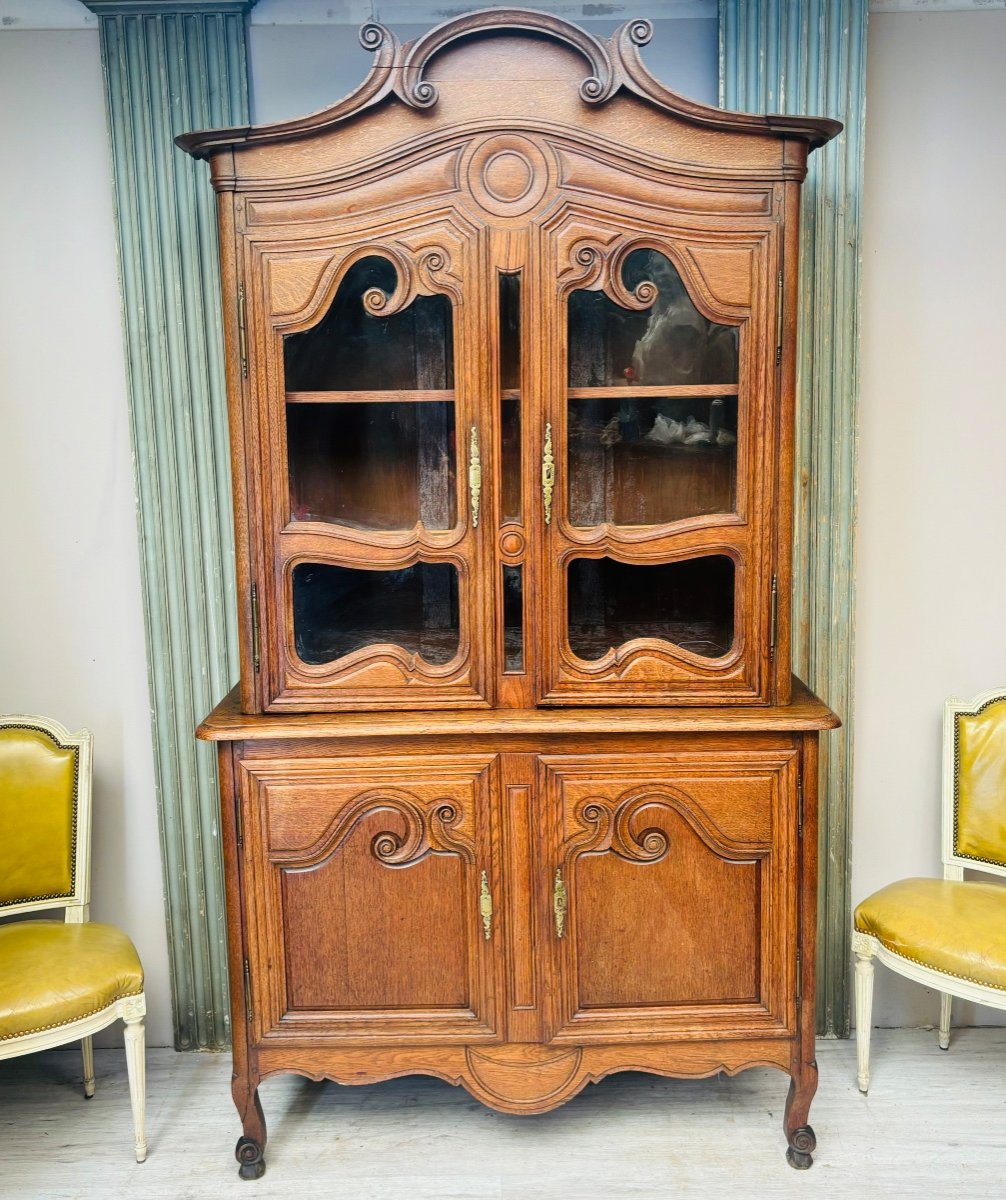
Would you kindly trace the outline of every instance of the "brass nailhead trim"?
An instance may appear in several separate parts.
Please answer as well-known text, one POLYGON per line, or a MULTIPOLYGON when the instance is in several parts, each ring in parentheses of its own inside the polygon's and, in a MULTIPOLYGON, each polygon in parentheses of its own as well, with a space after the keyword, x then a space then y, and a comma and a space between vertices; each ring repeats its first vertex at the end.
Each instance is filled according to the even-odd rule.
POLYGON ((856 932, 875 938, 885 949, 896 956, 948 977, 955 978, 981 986, 1006 991, 1006 984, 997 984, 982 980, 938 967, 893 948, 875 934, 856 926, 856 932))
POLYGON ((83 1020, 100 1012, 121 1000, 144 995, 143 988, 138 992, 128 993, 116 997, 104 1004, 88 1012, 65 1020, 10 1034, 0 1036, 0 1042, 22 1037, 72 1024, 78 1021, 83 1020))
POLYGON ((76 890, 77 838, 78 822, 79 782, 79 769, 80 747, 65 745, 49 730, 41 726, 16 723, 1 724, 2 729, 23 729, 41 733, 62 750, 70 750, 73 755, 73 791, 71 837, 71 885, 68 892, 25 897, 16 900, 0 901, 0 909, 16 904, 33 903, 53 899, 72 898, 76 890))

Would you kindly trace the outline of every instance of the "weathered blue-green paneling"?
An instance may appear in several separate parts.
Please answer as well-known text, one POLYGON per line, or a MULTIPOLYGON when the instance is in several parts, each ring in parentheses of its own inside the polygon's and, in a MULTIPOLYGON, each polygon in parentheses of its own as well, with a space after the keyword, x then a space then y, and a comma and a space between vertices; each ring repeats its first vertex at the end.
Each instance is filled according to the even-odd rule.
POLYGON ((820 1032, 847 1037, 849 1026, 849 902, 854 602, 853 570, 856 487, 856 408, 858 389, 858 314, 865 93, 867 0, 720 0, 720 58, 721 104, 730 109, 833 116, 845 122, 845 132, 812 156, 802 209, 797 390, 798 396, 794 616, 794 657, 796 672, 842 716, 843 729, 822 738, 821 909, 820 913, 818 1012, 820 1032))
POLYGON ((220 1048, 229 1042, 226 942, 215 764, 211 747, 194 742, 194 728, 237 677, 232 515, 221 326, 217 232, 214 197, 205 177, 206 168, 172 145, 175 133, 248 121, 245 18, 250 2, 180 3, 105 0, 87 4, 99 17, 114 174, 123 311, 139 523, 148 663, 177 1047, 220 1048))

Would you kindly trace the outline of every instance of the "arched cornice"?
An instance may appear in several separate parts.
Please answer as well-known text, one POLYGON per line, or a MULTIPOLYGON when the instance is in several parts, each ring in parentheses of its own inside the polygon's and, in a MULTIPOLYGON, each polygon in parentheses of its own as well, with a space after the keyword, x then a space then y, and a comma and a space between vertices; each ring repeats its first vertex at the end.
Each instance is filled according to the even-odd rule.
POLYGON ((402 45, 390 30, 373 21, 360 29, 360 44, 376 53, 370 71, 358 89, 328 108, 298 119, 266 125, 204 131, 180 135, 175 142, 194 157, 207 157, 221 149, 277 142, 325 131, 395 95, 402 103, 417 109, 431 109, 438 101, 437 87, 426 77, 427 68, 440 52, 472 37, 530 35, 548 39, 574 49, 585 59, 587 72, 579 87, 579 97, 585 104, 602 105, 623 89, 657 108, 692 124, 729 132, 804 138, 813 149, 836 135, 842 128, 839 122, 825 118, 727 112, 676 94, 655 78, 642 61, 638 50, 653 36, 649 20, 632 20, 622 25, 610 39, 600 39, 560 17, 539 11, 519 8, 499 8, 468 13, 441 23, 413 42, 402 45))

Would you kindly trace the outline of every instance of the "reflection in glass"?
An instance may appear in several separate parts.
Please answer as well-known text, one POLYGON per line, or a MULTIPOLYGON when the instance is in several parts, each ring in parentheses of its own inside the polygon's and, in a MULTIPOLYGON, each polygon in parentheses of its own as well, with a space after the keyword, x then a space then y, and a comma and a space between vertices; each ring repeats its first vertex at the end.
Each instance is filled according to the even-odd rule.
POLYGON ((731 512, 735 509, 737 398, 641 398, 628 395, 623 399, 570 399, 568 403, 568 495, 571 524, 586 527, 607 523, 630 526, 663 524, 702 515, 731 512))
POLYGON ((627 256, 623 269, 623 282, 631 293, 642 281, 651 281, 659 290, 654 304, 642 312, 623 308, 599 291, 577 290, 569 298, 569 386, 576 387, 730 384, 738 382, 738 327, 717 324, 700 313, 687 292, 678 271, 666 256, 653 249, 638 249, 627 256))
POLYGON ((284 337, 286 391, 439 389, 454 388, 451 306, 445 295, 419 296, 403 311, 387 316, 371 316, 363 306, 363 295, 372 287, 390 295, 395 289, 398 275, 389 260, 370 255, 354 264, 346 273, 326 314, 315 327, 284 337))
POLYGON ((510 673, 522 673, 524 669, 522 571, 522 567, 504 565, 502 569, 503 579, 504 655, 504 671, 510 673))
POLYGON ((294 520, 319 520, 359 529, 392 531, 413 529, 420 522, 427 530, 448 530, 456 525, 455 450, 454 406, 451 402, 353 403, 290 403, 286 406, 291 515, 294 520))
POLYGON ((711 555, 688 560, 654 565, 627 564, 608 558, 571 560, 568 570, 568 631, 570 650, 580 658, 589 661, 600 659, 611 649, 637 638, 659 638, 705 658, 720 658, 729 651, 733 641, 735 570, 733 560, 724 555, 711 555))
POLYGON ((521 521, 521 449, 520 426, 520 289, 521 277, 519 273, 500 274, 499 302, 500 310, 500 375, 501 401, 501 479, 502 519, 506 521, 521 521))
POLYGON ((421 562, 400 570, 370 570, 312 563, 299 563, 293 570, 293 613, 296 650, 302 662, 313 665, 328 663, 364 647, 390 643, 418 655, 430 665, 444 665, 457 655, 459 644, 458 570, 452 564, 421 562))

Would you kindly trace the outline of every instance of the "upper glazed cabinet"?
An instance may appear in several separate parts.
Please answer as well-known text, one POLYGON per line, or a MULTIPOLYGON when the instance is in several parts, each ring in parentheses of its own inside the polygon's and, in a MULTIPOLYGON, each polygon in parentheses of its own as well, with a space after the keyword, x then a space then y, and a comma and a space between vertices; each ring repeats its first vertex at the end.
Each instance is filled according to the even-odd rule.
POLYGON ((789 614, 797 193, 809 150, 836 132, 831 121, 728 114, 677 96, 652 79, 638 58, 650 25, 632 21, 606 42, 543 13, 495 9, 455 20, 405 47, 377 24, 361 32, 376 61, 362 87, 331 109, 288 124, 187 136, 182 147, 209 159, 220 203, 240 592, 242 703, 246 711, 622 704, 780 704, 789 701, 789 614))

